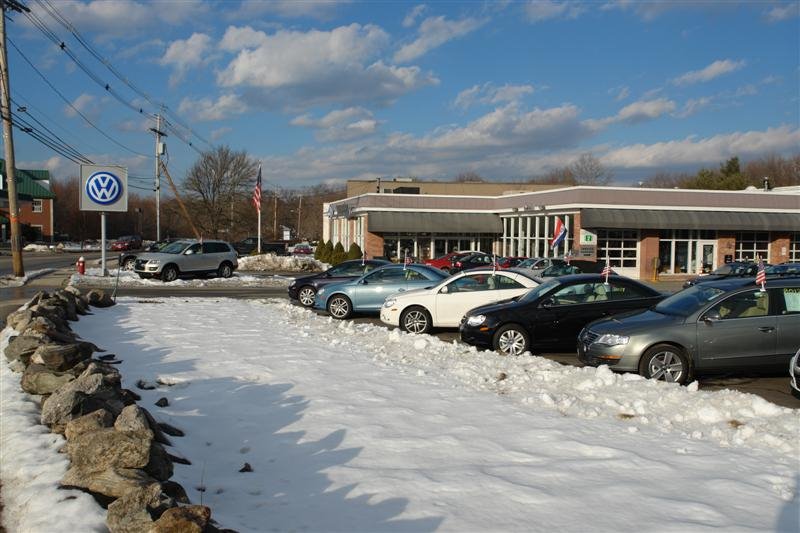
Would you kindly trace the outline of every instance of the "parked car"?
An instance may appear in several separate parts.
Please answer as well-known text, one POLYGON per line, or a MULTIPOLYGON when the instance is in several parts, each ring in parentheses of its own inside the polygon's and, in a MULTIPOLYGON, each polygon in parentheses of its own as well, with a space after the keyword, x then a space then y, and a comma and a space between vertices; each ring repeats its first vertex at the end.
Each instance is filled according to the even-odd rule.
POLYGON ((137 235, 129 235, 120 237, 116 240, 111 243, 111 251, 120 251, 137 250, 142 247, 142 238, 137 235))
POLYGON ((800 276, 800 263, 783 263, 776 265, 765 266, 765 275, 773 277, 800 276))
POLYGON ((432 286, 449 276, 446 272, 427 265, 417 264, 406 265, 398 264, 392 264, 379 267, 355 280, 329 285, 317 290, 314 308, 326 310, 335 319, 346 319, 354 312, 379 312, 386 298, 398 292, 432 286))
POLYGON ((458 273, 432 287, 403 292, 386 298, 380 313, 381 320, 388 325, 398 326, 409 333, 427 333, 434 327, 444 327, 457 328, 464 313, 474 307, 519 296, 541 283, 541 279, 535 277, 525 269, 496 270, 480 268, 458 273))
POLYGON ((467 312, 461 323, 460 334, 462 341, 483 348, 493 349, 504 355, 518 355, 530 350, 555 351, 573 350, 579 333, 587 323, 602 317, 633 310, 645 309, 662 300, 665 295, 637 281, 624 277, 613 275, 609 277, 608 284, 604 283, 604 277, 597 274, 581 274, 557 277, 547 281, 519 297, 475 308, 467 312))
POLYGON ((723 370, 728 371, 750 367, 762 369, 777 366, 784 368, 800 345, 800 278, 772 279, 764 292, 749 279, 734 278, 698 284, 673 295, 648 310, 591 323, 582 331, 578 340, 579 359, 589 365, 607 364, 614 370, 638 372, 645 377, 684 384, 698 371, 723 370))
POLYGON ((790 388, 792 393, 796 398, 800 399, 800 347, 792 358, 789 365, 790 383, 790 388))
MULTIPOLYGON (((239 256, 246 256, 258 250, 258 237, 247 237, 247 238, 232 244, 234 248, 239 256)), ((286 242, 272 242, 262 239, 261 242, 261 253, 273 253, 280 256, 288 255, 286 242)))
POLYGON ((759 266, 753 262, 746 262, 738 261, 724 264, 713 271, 709 274, 695 277, 686 281, 682 288, 687 288, 698 283, 704 283, 717 280, 730 278, 755 277, 759 266))
MULTIPOLYGON (((543 278, 547 278, 584 273, 601 273, 605 267, 605 263, 601 262, 582 260, 573 260, 568 263, 564 261, 561 263, 554 263, 549 267, 543 270, 540 275, 543 278)), ((615 273, 612 268, 611 273, 615 273)))
POLYGON ((483 252, 476 252, 469 255, 458 258, 453 262, 449 273, 455 273, 476 268, 491 267, 494 263, 497 268, 501 268, 497 261, 503 258, 494 257, 483 252))
POLYGON ((298 244, 293 247, 292 251, 292 255, 301 255, 305 256, 308 255, 313 255, 314 251, 310 245, 304 244, 298 244))
POLYGON ((121 254, 119 262, 120 267, 124 270, 134 270, 135 266, 135 262, 138 255, 144 252, 154 252, 158 251, 166 245, 181 239, 175 238, 168 238, 159 241, 153 242, 144 247, 143 252, 129 252, 121 254))
POLYGON ((424 264, 426 264, 438 268, 444 271, 449 272, 454 261, 461 257, 473 254, 473 251, 455 251, 433 259, 424 260, 424 264))
POLYGON ((323 287, 335 283, 339 283, 356 279, 382 265, 391 264, 389 261, 372 259, 364 261, 363 259, 345 261, 323 272, 297 278, 291 282, 288 288, 288 294, 291 299, 298 300, 304 307, 312 307, 318 290, 323 287))
POLYGON ((565 260, 556 258, 534 257, 523 260, 515 266, 515 267, 528 269, 532 271, 534 275, 540 275, 547 268, 553 265, 562 265, 567 264, 565 260))
POLYGON ((505 269, 514 267, 519 265, 519 263, 527 259, 526 257, 497 257, 496 260, 499 267, 505 269))
POLYGON ((231 277, 234 270, 238 267, 237 254, 231 245, 225 241, 209 240, 199 241, 191 239, 174 241, 168 244, 156 252, 143 253, 136 258, 134 269, 141 278, 159 278, 165 282, 170 282, 185 276, 195 276, 213 274, 226 278, 231 277))

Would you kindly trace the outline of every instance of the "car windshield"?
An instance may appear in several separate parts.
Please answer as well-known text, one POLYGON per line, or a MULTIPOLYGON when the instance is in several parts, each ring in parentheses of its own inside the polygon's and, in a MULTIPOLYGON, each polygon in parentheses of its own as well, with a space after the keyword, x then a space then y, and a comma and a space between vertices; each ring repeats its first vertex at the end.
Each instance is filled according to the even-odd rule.
POLYGON ((519 302, 532 302, 538 299, 541 295, 545 294, 555 287, 559 286, 561 283, 559 280, 555 279, 546 282, 532 289, 520 297, 519 302))
POLYGON ((715 287, 711 287, 704 284, 700 284, 681 291, 663 300, 654 307, 655 311, 669 315, 688 316, 706 304, 722 295, 725 291, 715 287))
POLYGON ((183 241, 178 241, 167 244, 158 251, 162 253, 177 254, 182 253, 187 246, 192 243, 183 241))

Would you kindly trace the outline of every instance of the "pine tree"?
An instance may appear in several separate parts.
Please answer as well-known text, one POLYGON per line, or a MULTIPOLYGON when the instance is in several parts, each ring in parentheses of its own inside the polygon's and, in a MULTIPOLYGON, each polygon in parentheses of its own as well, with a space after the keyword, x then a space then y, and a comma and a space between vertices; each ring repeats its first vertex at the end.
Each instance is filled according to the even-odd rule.
POLYGON ((336 265, 342 262, 346 259, 346 254, 343 246, 341 242, 337 242, 333 249, 333 254, 332 252, 331 258, 329 262, 333 265, 336 265))
POLYGON ((349 248, 346 258, 349 260, 360 259, 363 255, 362 251, 359 245, 355 243, 352 243, 349 248))

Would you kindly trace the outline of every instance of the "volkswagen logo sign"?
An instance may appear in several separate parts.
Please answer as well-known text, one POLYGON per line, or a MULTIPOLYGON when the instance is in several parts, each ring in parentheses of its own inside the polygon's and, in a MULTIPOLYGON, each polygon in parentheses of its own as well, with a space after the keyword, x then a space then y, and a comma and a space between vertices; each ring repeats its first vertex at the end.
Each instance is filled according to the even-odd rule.
POLYGON ((87 196, 94 202, 101 205, 109 205, 115 203, 121 196, 123 192, 122 182, 115 174, 105 171, 94 172, 87 180, 85 188, 87 196))

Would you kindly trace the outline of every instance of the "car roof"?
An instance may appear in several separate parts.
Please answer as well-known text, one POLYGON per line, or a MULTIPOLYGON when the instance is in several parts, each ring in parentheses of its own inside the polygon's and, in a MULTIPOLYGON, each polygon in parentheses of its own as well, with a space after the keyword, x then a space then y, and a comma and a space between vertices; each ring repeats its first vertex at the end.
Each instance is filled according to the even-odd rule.
MULTIPOLYGON (((709 281, 702 284, 705 287, 712 287, 727 291, 749 286, 750 285, 754 288, 758 287, 755 282, 755 276, 747 277, 727 278, 709 281)), ((779 287, 797 285, 800 278, 799 276, 786 276, 784 277, 768 277, 766 285, 767 288, 778 286, 779 287)))

